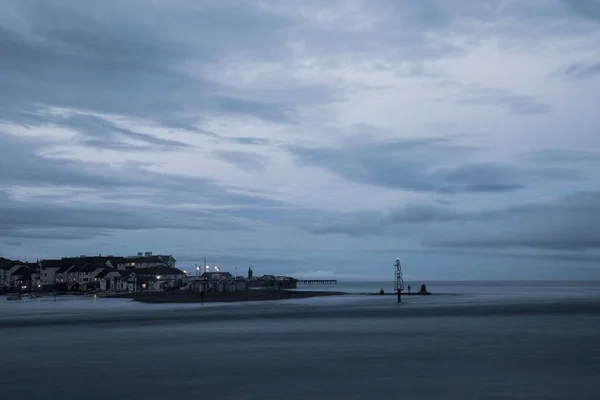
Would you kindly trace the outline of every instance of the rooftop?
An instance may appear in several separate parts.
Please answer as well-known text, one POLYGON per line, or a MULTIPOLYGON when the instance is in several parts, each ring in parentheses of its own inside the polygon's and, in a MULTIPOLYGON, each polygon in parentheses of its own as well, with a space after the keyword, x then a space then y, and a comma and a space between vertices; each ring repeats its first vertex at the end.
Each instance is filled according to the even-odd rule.
POLYGON ((133 273, 137 276, 142 275, 151 275, 155 276, 164 275, 186 275, 183 271, 177 268, 161 266, 156 266, 158 267, 140 268, 133 269, 122 271, 127 276, 133 273))
POLYGON ((170 255, 153 255, 149 256, 141 256, 123 257, 119 257, 117 263, 119 264, 135 262, 136 263, 167 263, 171 258, 175 259, 170 255))

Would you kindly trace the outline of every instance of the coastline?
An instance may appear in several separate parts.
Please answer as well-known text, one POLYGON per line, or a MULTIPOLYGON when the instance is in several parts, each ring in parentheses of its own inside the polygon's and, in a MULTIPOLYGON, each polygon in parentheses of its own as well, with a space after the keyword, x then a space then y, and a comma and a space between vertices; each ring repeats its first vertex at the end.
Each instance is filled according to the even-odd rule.
POLYGON ((222 303, 229 302, 262 301, 296 299, 331 296, 348 295, 344 292, 328 291, 305 291, 283 290, 249 290, 245 291, 219 292, 205 292, 203 300, 199 292, 181 291, 145 292, 137 292, 105 296, 102 298, 120 298, 131 299, 134 301, 151 304, 182 303, 222 303))

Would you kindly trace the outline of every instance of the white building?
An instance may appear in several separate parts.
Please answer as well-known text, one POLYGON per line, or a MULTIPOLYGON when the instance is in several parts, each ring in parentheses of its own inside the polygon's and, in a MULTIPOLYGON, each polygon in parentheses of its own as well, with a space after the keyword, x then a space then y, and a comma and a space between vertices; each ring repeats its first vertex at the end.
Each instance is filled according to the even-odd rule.
POLYGON ((118 258, 116 262, 116 267, 119 269, 134 269, 141 268, 166 267, 175 268, 176 261, 172 255, 154 255, 150 252, 146 252, 145 254, 140 253, 136 256, 118 258))

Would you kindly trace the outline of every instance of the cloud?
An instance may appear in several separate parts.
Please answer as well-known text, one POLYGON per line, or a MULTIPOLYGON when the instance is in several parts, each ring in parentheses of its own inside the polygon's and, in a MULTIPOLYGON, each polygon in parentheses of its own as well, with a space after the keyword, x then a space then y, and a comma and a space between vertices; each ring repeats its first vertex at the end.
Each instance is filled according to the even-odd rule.
POLYGON ((283 105, 250 100, 225 96, 213 96, 212 99, 219 110, 256 116, 265 120, 277 122, 290 122, 290 118, 286 115, 290 113, 290 110, 286 109, 283 105))
POLYGON ((600 222, 600 192, 583 192, 550 201, 512 206, 496 211, 480 212, 470 223, 463 225, 460 235, 452 234, 446 230, 430 235, 428 239, 424 240, 425 244, 436 247, 473 247, 496 248, 528 248, 550 250, 560 250, 579 251, 600 249, 600 231, 596 228, 600 222))
POLYGON ((478 106, 489 105, 501 107, 508 113, 514 115, 528 115, 545 114, 551 111, 551 106, 545 103, 533 96, 524 95, 512 93, 510 91, 487 88, 469 88, 466 93, 457 99, 459 103, 472 106, 478 106))
MULTIPOLYGON (((93 228, 89 229, 80 227, 74 228, 22 228, 11 226, 0 228, 0 237, 13 238, 18 238, 24 240, 18 245, 22 245, 25 243, 30 243, 33 241, 48 241, 46 240, 58 241, 91 240, 100 237, 114 236, 111 233, 93 228)), ((10 243, 5 241, 8 245, 10 243)))
POLYGON ((333 216, 326 216, 318 222, 304 225, 305 229, 317 234, 343 234, 351 236, 360 237, 371 235, 382 235, 401 232, 406 234, 417 226, 424 224, 456 222, 470 219, 477 216, 471 211, 452 206, 443 206, 436 204, 410 203, 387 211, 371 211, 344 213, 333 216))
POLYGON ((572 169, 558 168, 534 168, 520 167, 515 165, 486 163, 474 163, 451 168, 441 168, 434 174, 442 180, 449 182, 450 186, 455 185, 460 185, 464 190, 474 192, 507 192, 525 188, 529 184, 539 181, 555 181, 559 180, 568 181, 579 180, 581 177, 578 171, 572 169))
POLYGON ((198 118, 190 118, 190 111, 240 113, 268 119, 284 119, 281 105, 235 97, 236 88, 193 73, 186 65, 209 65, 227 54, 251 51, 261 56, 268 56, 267 48, 274 52, 286 50, 277 32, 285 28, 290 21, 282 15, 261 12, 259 8, 238 1, 235 8, 181 1, 174 8, 148 3, 139 8, 134 2, 107 1, 95 8, 83 7, 81 3, 73 0, 52 2, 35 1, 26 3, 9 0, 4 6, 5 16, 0 22, 0 51, 3 55, 0 65, 0 82, 6 95, 11 96, 10 109, 1 113, 4 119, 13 119, 24 113, 32 113, 41 107, 59 107, 76 109, 95 114, 115 114, 146 118, 174 128, 197 126, 198 118), (219 38, 220 44, 215 46, 212 38, 219 38), (173 29, 172 21, 177 21, 177 29, 173 29))
POLYGON ((262 138, 250 137, 233 137, 235 138, 230 138, 231 141, 236 143, 248 145, 254 145, 256 146, 267 145, 271 144, 271 141, 267 139, 262 138))
POLYGON ((252 153, 239 151, 220 150, 213 153, 216 157, 222 160, 247 170, 265 170, 268 160, 268 159, 261 155, 252 153))
POLYGON ((299 164, 322 167, 350 180, 372 185, 378 185, 386 187, 422 191, 436 191, 437 183, 432 179, 428 170, 429 166, 425 158, 434 157, 439 157, 446 160, 457 154, 469 153, 473 149, 454 145, 447 140, 438 138, 377 141, 372 137, 352 134, 337 146, 315 148, 296 146, 287 147, 299 164))
POLYGON ((79 138, 79 142, 89 147, 104 149, 127 151, 164 151, 190 148, 192 146, 180 141, 165 139, 146 133, 139 132, 121 127, 105 118, 89 114, 73 113, 69 115, 56 113, 52 114, 40 112, 41 113, 25 113, 12 120, 34 131, 38 130, 49 125, 63 127, 76 132, 79 138))
POLYGON ((22 138, 0 134, 0 147, 4 151, 0 161, 0 187, 14 187, 0 192, 0 236, 35 239, 44 238, 60 240, 90 238, 120 230, 147 230, 164 228, 184 230, 247 230, 269 223, 293 224, 300 218, 306 220, 312 213, 308 210, 289 206, 249 191, 223 186, 210 179, 190 176, 169 174, 153 171, 142 165, 125 164, 120 166, 110 166, 103 163, 92 163, 45 156, 40 154, 48 143, 37 138, 22 138), (199 204, 206 206, 177 208, 178 204, 199 204), (14 196, 18 194, 25 194, 24 200, 14 196))
POLYGON ((560 0, 562 2, 576 13, 585 18, 588 18, 595 21, 600 21, 600 3, 596 0, 560 0))
POLYGON ((22 242, 13 240, 3 240, 2 243, 8 246, 17 247, 22 246, 23 244, 22 242))
POLYGON ((574 63, 568 66, 561 71, 567 78, 576 79, 584 79, 594 77, 600 75, 600 61, 590 61, 588 62, 582 62, 574 63))
POLYGON ((105 140, 109 143, 121 144, 127 139, 144 144, 150 147, 156 147, 164 149, 177 149, 190 147, 190 145, 180 141, 171 140, 159 138, 150 134, 137 132, 123 128, 105 119, 96 116, 88 115, 73 115, 62 120, 56 121, 55 124, 59 124, 77 131, 82 135, 91 137, 98 141, 105 140))
POLYGON ((581 192, 576 194, 545 201, 541 201, 484 210, 471 209, 464 207, 416 204, 400 207, 389 212, 351 213, 305 227, 314 233, 339 233, 352 236, 389 235, 417 236, 422 245, 431 248, 496 249, 502 250, 513 249, 528 249, 548 251, 577 251, 600 250, 600 234, 597 227, 600 222, 600 192, 581 192))
POLYGON ((250 229, 250 225, 215 213, 203 211, 184 211, 151 206, 137 207, 120 204, 102 203, 96 203, 92 205, 70 204, 48 204, 43 202, 29 201, 5 201, 0 202, 0 236, 26 238, 80 239, 85 238, 110 235, 111 230, 144 230, 161 228, 182 229, 229 230, 245 230, 250 229))
POLYGON ((591 149, 587 150, 561 149, 540 149, 521 154, 518 156, 522 161, 540 164, 555 165, 576 165, 584 163, 595 163, 600 162, 600 152, 591 149))
POLYGON ((141 165, 125 165, 116 167, 101 163, 94 163, 47 156, 39 154, 47 143, 39 139, 18 138, 13 136, 0 134, 0 147, 3 151, 3 155, 0 159, 0 170, 4 171, 0 176, 0 184, 11 185, 51 187, 55 186, 85 188, 101 191, 101 195, 115 195, 121 198, 126 193, 135 197, 135 191, 144 190, 144 198, 158 201, 163 195, 171 204, 194 200, 215 201, 219 204, 265 206, 279 203, 256 195, 240 194, 221 186, 213 180, 205 178, 156 172, 141 165))
POLYGON ((442 137, 425 139, 375 140, 367 136, 354 135, 337 146, 327 148, 321 147, 315 148, 292 146, 288 148, 301 165, 312 165, 327 169, 344 178, 365 184, 381 186, 389 188, 434 193, 477 192, 509 192, 524 188, 539 181, 570 180, 579 179, 578 171, 558 168, 526 168, 508 164, 488 162, 468 162, 472 158, 483 149, 458 144, 451 139, 442 137))
POLYGON ((127 187, 127 181, 109 168, 99 170, 97 165, 79 162, 68 159, 54 159, 37 154, 46 146, 52 142, 39 139, 22 138, 0 133, 0 149, 2 149, 2 157, 0 157, 0 183, 5 185, 9 184, 20 185, 34 185, 49 186, 56 185, 100 188, 115 187, 127 187))
MULTIPOLYGON (((149 169, 152 165, 126 163, 115 167, 104 163, 92 163, 42 155, 50 142, 34 138, 18 137, 0 134, 0 148, 4 149, 0 162, 0 187, 12 187, 0 191, 0 236, 39 239, 43 238, 60 240, 91 238, 124 230, 141 230, 164 229, 219 231, 251 230, 266 225, 294 226, 301 222, 324 216, 325 212, 287 204, 264 196, 260 193, 240 188, 223 186, 211 179, 199 177, 164 173, 149 169)), ((245 153, 221 151, 219 155, 245 168, 263 168, 260 157, 245 153)))

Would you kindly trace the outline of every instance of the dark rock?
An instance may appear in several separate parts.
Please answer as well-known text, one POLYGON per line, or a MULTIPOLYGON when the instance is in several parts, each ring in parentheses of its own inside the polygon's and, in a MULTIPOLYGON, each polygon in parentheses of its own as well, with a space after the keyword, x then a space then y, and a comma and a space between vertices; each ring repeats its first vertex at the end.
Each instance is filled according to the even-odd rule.
POLYGON ((426 286, 425 284, 422 284, 419 292, 418 293, 418 294, 423 295, 431 295, 431 293, 427 291, 426 286))

